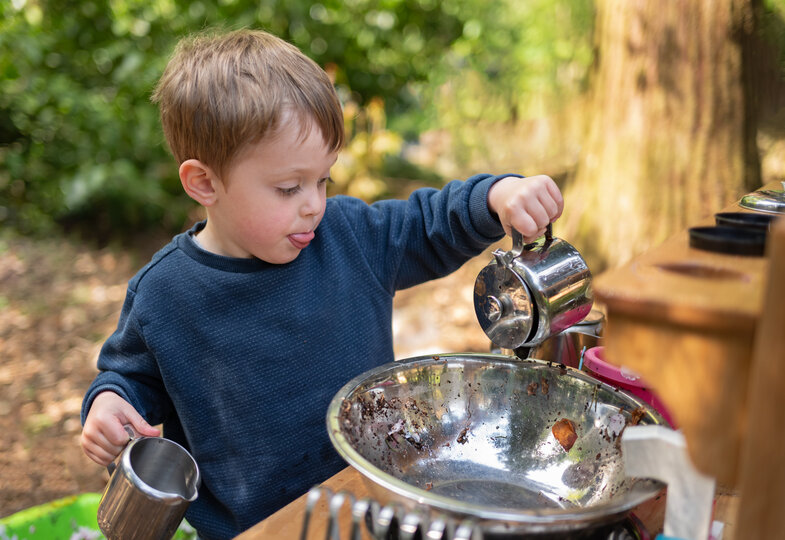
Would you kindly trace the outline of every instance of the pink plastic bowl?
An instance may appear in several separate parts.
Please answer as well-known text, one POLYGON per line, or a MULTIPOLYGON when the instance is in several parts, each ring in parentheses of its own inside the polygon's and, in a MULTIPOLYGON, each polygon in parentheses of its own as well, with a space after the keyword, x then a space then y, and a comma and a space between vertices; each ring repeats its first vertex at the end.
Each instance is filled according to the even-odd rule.
POLYGON ((660 398, 650 390, 638 374, 626 368, 613 365, 604 361, 604 346, 596 346, 585 351, 583 359, 583 366, 595 377, 613 386, 621 388, 638 397, 655 409, 674 429, 678 428, 660 398))

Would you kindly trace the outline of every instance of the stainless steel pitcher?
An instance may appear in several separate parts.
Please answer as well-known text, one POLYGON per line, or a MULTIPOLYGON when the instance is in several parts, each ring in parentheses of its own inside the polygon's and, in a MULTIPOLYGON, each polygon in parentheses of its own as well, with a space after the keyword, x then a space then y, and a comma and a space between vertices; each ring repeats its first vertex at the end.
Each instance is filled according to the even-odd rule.
POLYGON ((111 464, 108 468, 111 475, 98 507, 98 525, 108 540, 167 540, 171 539, 183 518, 188 505, 197 498, 200 481, 199 469, 194 459, 182 446, 168 439, 157 437, 140 437, 127 425, 126 430, 132 438, 118 459, 117 465, 111 464))
POLYGON ((593 303, 592 278, 588 266, 577 250, 566 241, 552 237, 552 228, 549 224, 543 237, 530 244, 524 244, 522 235, 512 229, 513 247, 507 252, 496 250, 492 261, 480 272, 475 282, 474 295, 475 312, 481 327, 492 342, 499 347, 509 349, 534 346, 583 320, 590 311, 593 303))

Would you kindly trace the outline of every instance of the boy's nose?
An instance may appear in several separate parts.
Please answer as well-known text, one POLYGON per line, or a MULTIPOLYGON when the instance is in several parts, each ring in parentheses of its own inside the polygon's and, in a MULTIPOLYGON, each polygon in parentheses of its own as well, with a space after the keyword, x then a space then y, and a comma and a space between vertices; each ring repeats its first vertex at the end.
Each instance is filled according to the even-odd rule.
POLYGON ((321 195, 318 189, 310 189, 306 191, 306 195, 301 208, 302 215, 314 215, 319 213, 321 206, 321 195))

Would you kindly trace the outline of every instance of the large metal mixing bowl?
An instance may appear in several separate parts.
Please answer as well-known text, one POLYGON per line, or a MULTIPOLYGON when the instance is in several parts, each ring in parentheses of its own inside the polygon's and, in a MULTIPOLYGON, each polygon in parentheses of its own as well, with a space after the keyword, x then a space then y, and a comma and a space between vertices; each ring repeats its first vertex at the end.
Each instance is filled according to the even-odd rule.
POLYGON ((339 454, 365 477, 371 495, 385 505, 392 500, 411 508, 419 508, 477 520, 487 532, 534 533, 576 530, 624 519, 631 509, 657 495, 664 486, 653 480, 625 478, 619 436, 628 423, 665 424, 661 417, 636 397, 607 385, 578 370, 537 360, 524 360, 496 354, 449 354, 414 358, 387 364, 356 377, 341 389, 330 404, 327 416, 329 435, 339 454), (577 439, 568 451, 554 435, 553 426, 564 418, 572 422, 577 439))

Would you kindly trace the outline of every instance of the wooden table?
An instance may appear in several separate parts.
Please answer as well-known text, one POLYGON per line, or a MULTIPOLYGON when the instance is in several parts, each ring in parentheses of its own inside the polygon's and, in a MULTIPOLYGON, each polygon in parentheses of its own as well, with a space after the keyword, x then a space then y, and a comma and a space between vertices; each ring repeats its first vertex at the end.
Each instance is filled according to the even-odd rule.
MULTIPOLYGON (((300 538, 305 513, 306 495, 304 495, 237 537, 237 540, 259 540, 266 539, 295 540, 300 538)), ((348 467, 321 484, 328 487, 334 492, 344 490, 352 493, 358 498, 369 496, 360 474, 354 468, 348 467)), ((315 531, 326 531, 327 511, 325 501, 320 501, 315 508, 312 519, 312 525, 309 529, 315 531)), ((341 539, 348 539, 350 519, 341 519, 341 539)), ((325 534, 317 535, 313 534, 312 538, 324 538, 325 534)))
MULTIPOLYGON (((237 537, 237 540, 294 540, 300 538, 306 505, 306 496, 304 495, 237 537)), ((353 467, 348 467, 321 484, 330 488, 333 492, 348 491, 358 498, 370 496, 361 475, 353 467)), ((638 508, 635 513, 648 529, 655 531, 660 530, 662 525, 664 506, 660 501, 655 504, 645 504, 638 508)), ((320 500, 315 509, 310 522, 308 538, 324 539, 327 526, 327 507, 324 501, 320 500)), ((351 520, 347 509, 339 521, 342 540, 348 539, 351 520)))
MULTIPOLYGON (((306 495, 299 498, 237 537, 236 540, 295 540, 300 538, 305 513, 306 495)), ((321 484, 330 488, 333 492, 346 491, 353 493, 357 498, 367 497, 369 493, 360 474, 353 467, 348 467, 321 484)), ((717 494, 715 505, 715 519, 726 523, 726 534, 733 531, 733 516, 735 516, 738 499, 733 492, 723 491, 717 494)), ((636 514, 652 534, 659 532, 662 528, 664 505, 660 503, 656 505, 645 505, 636 509, 636 514)), ((327 525, 327 509, 324 501, 320 500, 315 509, 311 519, 308 538, 324 539, 327 525)), ((342 540, 349 538, 350 518, 344 513, 339 521, 342 540)), ((370 538, 367 534, 364 538, 370 538)))

